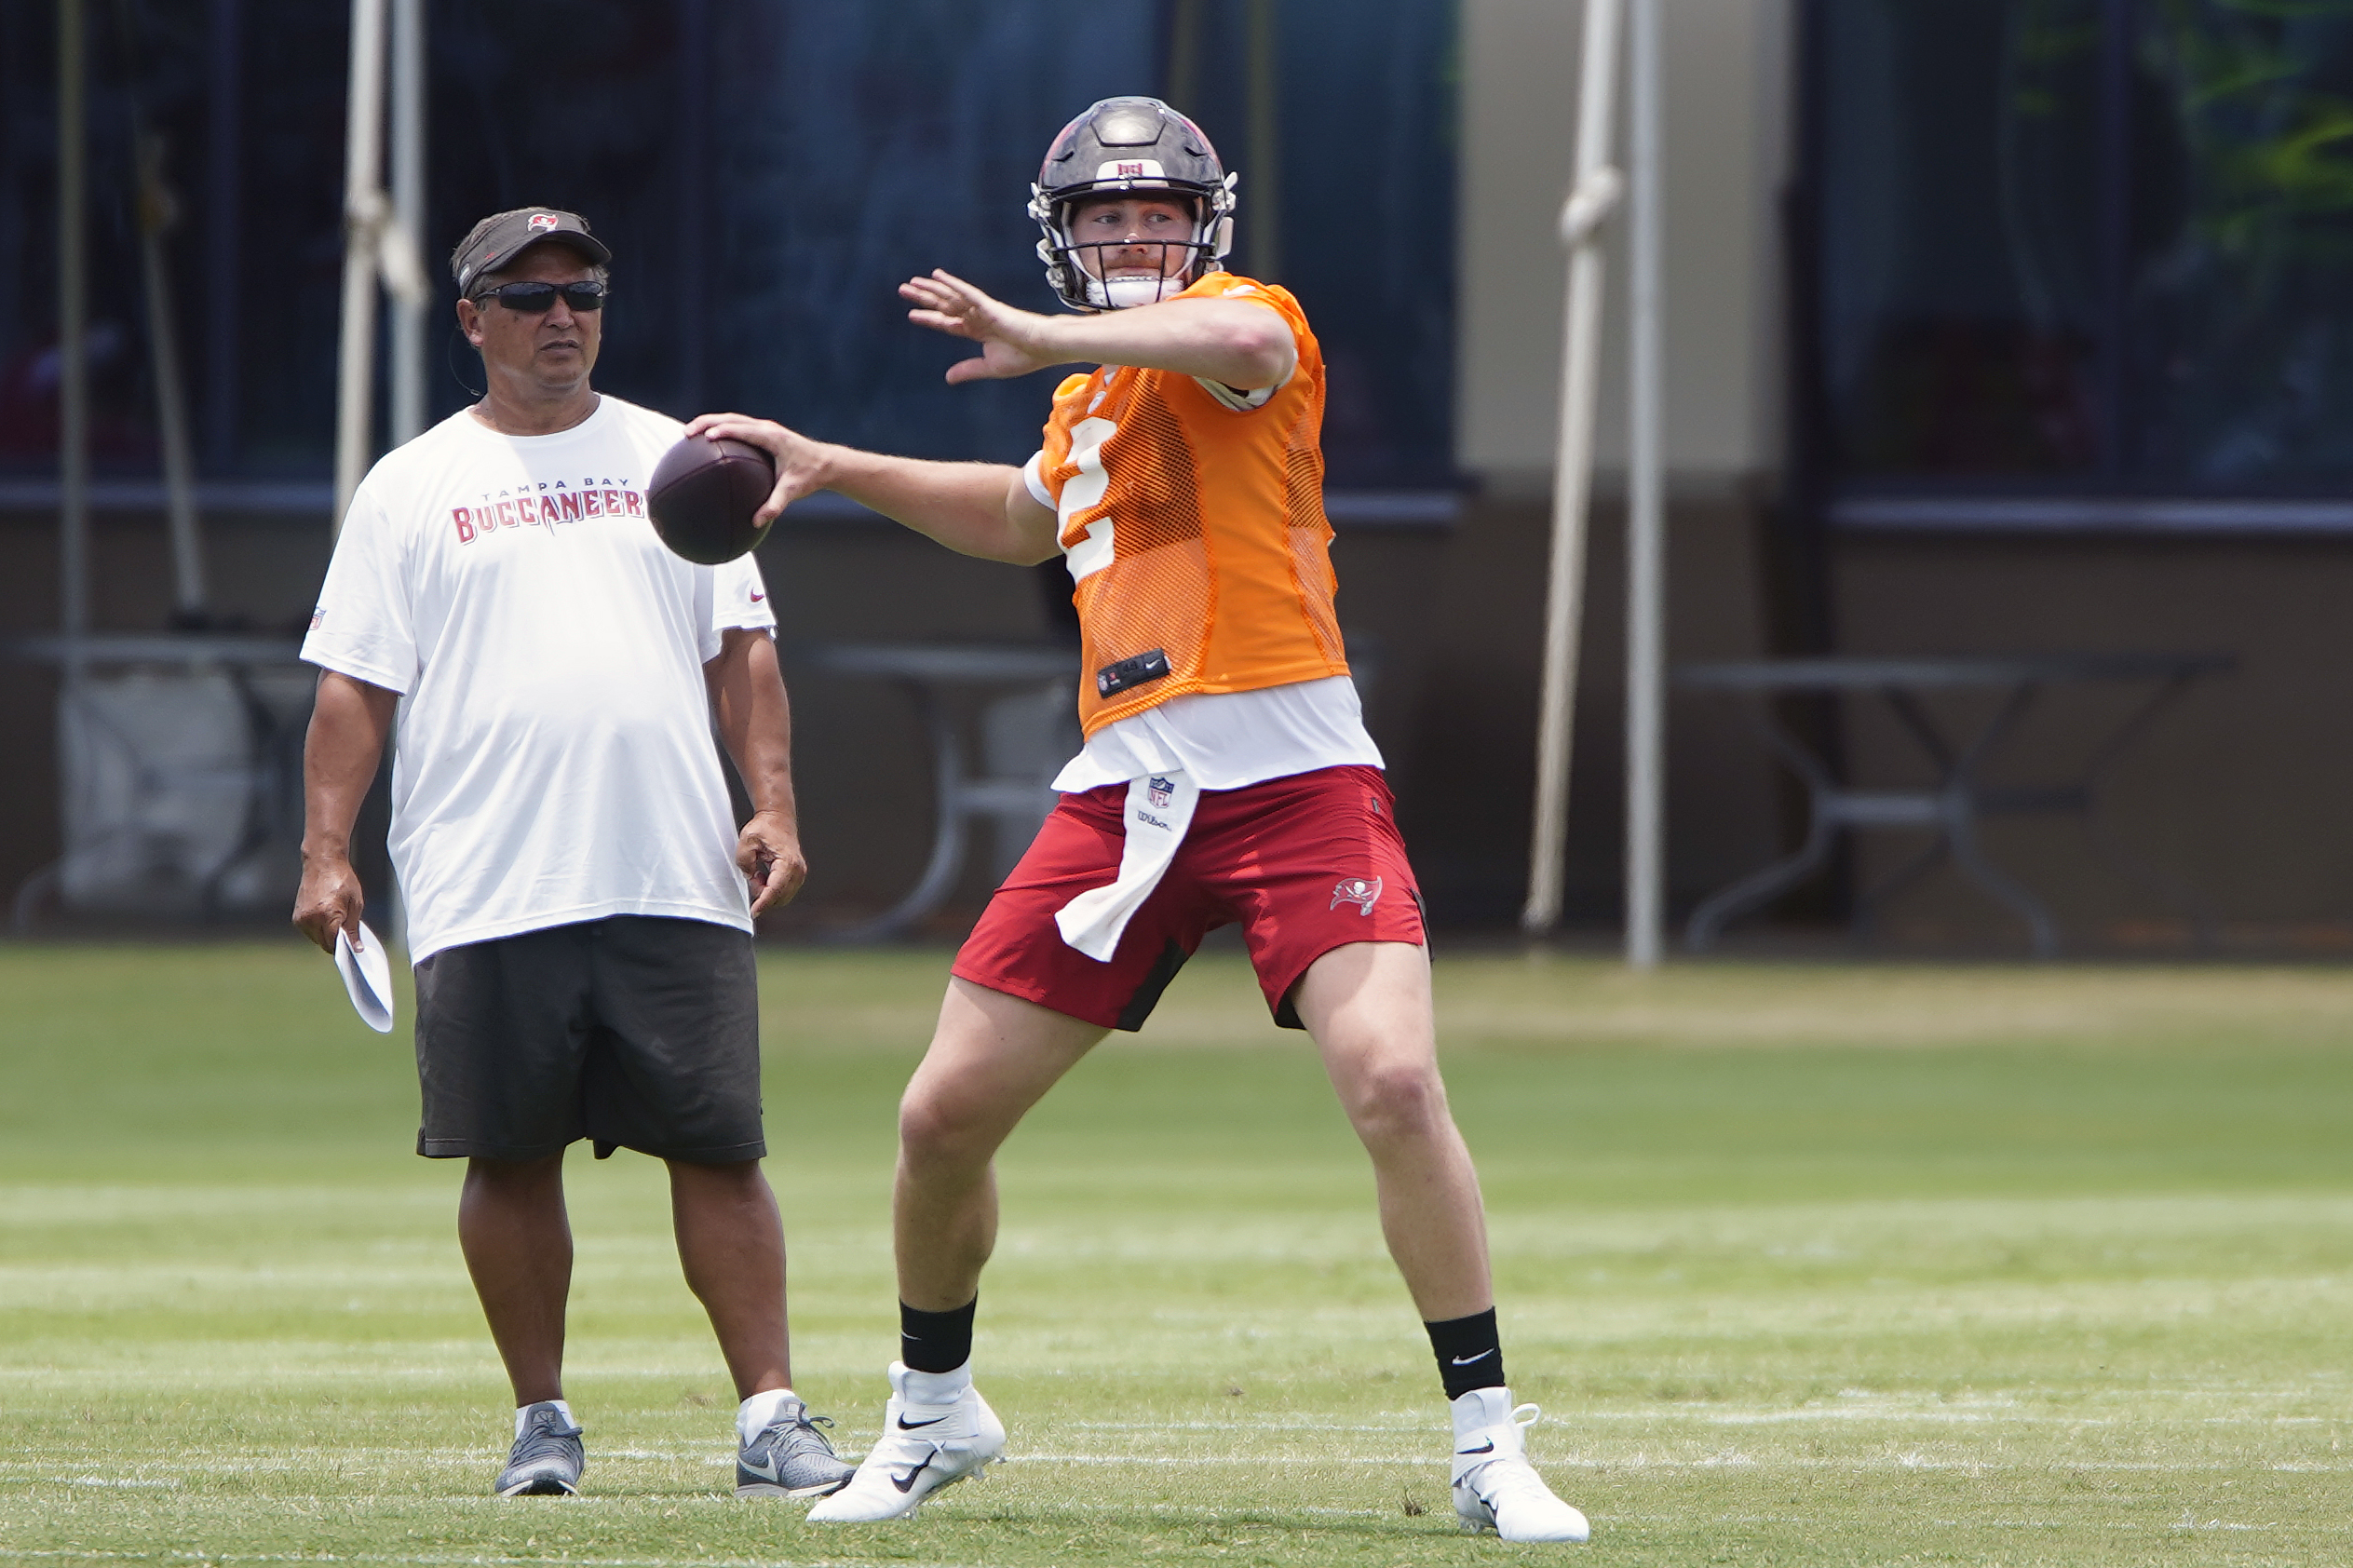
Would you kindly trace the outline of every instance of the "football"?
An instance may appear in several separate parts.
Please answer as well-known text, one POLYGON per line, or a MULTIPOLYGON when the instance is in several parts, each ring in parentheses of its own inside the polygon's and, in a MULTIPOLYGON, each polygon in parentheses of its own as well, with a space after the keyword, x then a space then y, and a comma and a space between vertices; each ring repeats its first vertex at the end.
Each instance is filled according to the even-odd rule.
POLYGON ((761 449, 735 439, 691 437, 675 443, 657 464, 647 490, 647 508, 656 534, 674 554, 698 564, 718 564, 734 560, 757 547, 768 531, 767 525, 754 526, 753 516, 772 493, 776 478, 772 458, 761 449))

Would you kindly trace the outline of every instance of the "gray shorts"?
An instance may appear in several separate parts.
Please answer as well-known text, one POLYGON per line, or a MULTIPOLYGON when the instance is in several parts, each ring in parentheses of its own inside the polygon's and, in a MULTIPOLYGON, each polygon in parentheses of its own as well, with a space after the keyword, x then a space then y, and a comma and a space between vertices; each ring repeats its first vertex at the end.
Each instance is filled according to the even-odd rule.
POLYGON ((764 1157, 755 966, 750 934, 706 921, 616 915, 441 950, 416 966, 416 1050, 424 1107, 416 1152, 429 1157, 542 1158, 587 1137, 602 1159, 617 1145, 666 1159, 718 1164, 764 1157))

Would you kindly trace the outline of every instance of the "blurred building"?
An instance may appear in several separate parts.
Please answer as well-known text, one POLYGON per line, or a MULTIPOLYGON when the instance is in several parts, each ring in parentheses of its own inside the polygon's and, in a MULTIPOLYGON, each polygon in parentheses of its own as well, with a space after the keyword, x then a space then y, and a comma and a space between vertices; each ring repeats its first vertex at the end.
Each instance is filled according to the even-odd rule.
MULTIPOLYGON (((2353 779, 2332 698, 2353 669, 2334 605, 2353 586, 2353 329, 2341 304, 2353 264, 2353 23, 2329 8, 2165 0, 1665 0, 1672 656, 2150 649, 2235 653, 2238 675, 2194 693, 2113 777, 2107 826, 2204 893, 2243 939, 2324 945, 2353 930, 2353 846, 2332 809, 2353 779)), ((1018 461, 1032 449, 1047 384, 946 389, 953 346, 904 328, 890 284, 943 264, 1021 304, 1048 304, 1021 207, 1045 142, 1092 98, 1156 90, 1196 115, 1242 177, 1239 266, 1301 293, 1332 364, 1329 449, 1346 621, 1373 672, 1370 703, 1441 926, 1508 922, 1523 878, 1542 563, 1559 374, 1562 257, 1552 228, 1569 162, 1579 16, 1553 0, 1015 0, 847 7, 805 0, 602 0, 550 11, 518 0, 433 0, 428 250, 440 255, 482 211, 534 201, 581 210, 620 255, 602 386, 681 414, 730 405, 864 445, 1018 461)), ((162 132, 183 214, 169 252, 189 360, 219 616, 298 625, 325 557, 342 174, 345 7, 299 0, 133 0, 92 10, 92 267, 101 626, 155 629, 169 609, 130 196, 132 116, 162 132)), ((0 10, 0 636, 54 624, 54 51, 47 5, 0 10)), ((813 507, 763 550, 790 635, 807 642, 1052 636, 1051 579, 957 560, 850 508, 813 507)), ((922 864, 922 737, 899 694, 804 671, 794 683, 816 869, 806 919, 876 907, 922 864)), ((1772 856, 1795 830, 1794 802, 1728 699, 1691 695, 1671 712, 1670 878, 1676 909, 1772 856)), ((1572 912, 1599 922, 1616 909, 1619 399, 1605 413, 1570 846, 1572 912)), ((56 783, 47 677, 20 666, 0 685, 0 889, 55 854, 56 783)), ((2088 938, 2167 944, 2181 932, 2084 855, 2066 824, 2017 822, 1988 844, 2088 938)), ((1904 776, 1906 738, 1861 704, 1799 714, 1852 777, 1904 776)), ((2065 764, 2110 696, 2056 689, 2005 755, 2021 777, 2065 764)), ((1917 937, 1977 943, 2010 928, 1967 889, 1932 880, 1892 913, 1917 937)), ((1910 847, 1890 837, 1790 906, 1819 919, 1910 847)), ((434 412, 462 407, 473 367, 444 318, 435 304, 434 412)))

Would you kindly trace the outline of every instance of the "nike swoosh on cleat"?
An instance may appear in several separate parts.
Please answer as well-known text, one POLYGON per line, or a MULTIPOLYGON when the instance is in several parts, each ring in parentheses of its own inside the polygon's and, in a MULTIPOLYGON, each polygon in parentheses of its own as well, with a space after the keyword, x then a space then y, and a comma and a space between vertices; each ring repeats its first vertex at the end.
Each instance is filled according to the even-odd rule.
POLYGON ((1458 1450, 1454 1452, 1458 1454, 1466 1455, 1491 1453, 1494 1451, 1494 1444, 1492 1439, 1478 1448, 1458 1450))
POLYGON ((941 1423, 949 1418, 945 1417, 934 1418, 919 1423, 909 1422, 903 1414, 897 1420, 899 1429, 908 1430, 919 1429, 941 1423))
POLYGON ((890 1477, 891 1482, 901 1494, 908 1494, 918 1478, 932 1463, 936 1455, 929 1455, 920 1464, 911 1467, 903 1478, 896 1475, 890 1477))
POLYGON ((1472 1364, 1495 1353, 1494 1349, 1491 1348, 1471 1357, 1452 1358, 1451 1364, 1457 1367, 1472 1364))

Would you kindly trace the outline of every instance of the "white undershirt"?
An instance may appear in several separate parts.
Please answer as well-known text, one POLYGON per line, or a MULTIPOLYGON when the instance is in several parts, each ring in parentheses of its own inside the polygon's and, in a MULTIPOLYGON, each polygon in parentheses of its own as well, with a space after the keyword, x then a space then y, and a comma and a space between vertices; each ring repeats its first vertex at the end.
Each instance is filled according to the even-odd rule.
POLYGON ((1348 676, 1335 676, 1237 693, 1182 695, 1100 728, 1052 782, 1055 790, 1068 793, 1172 771, 1185 772, 1203 790, 1228 790, 1323 768, 1354 764, 1382 767, 1384 759, 1363 724, 1359 695, 1348 676))

